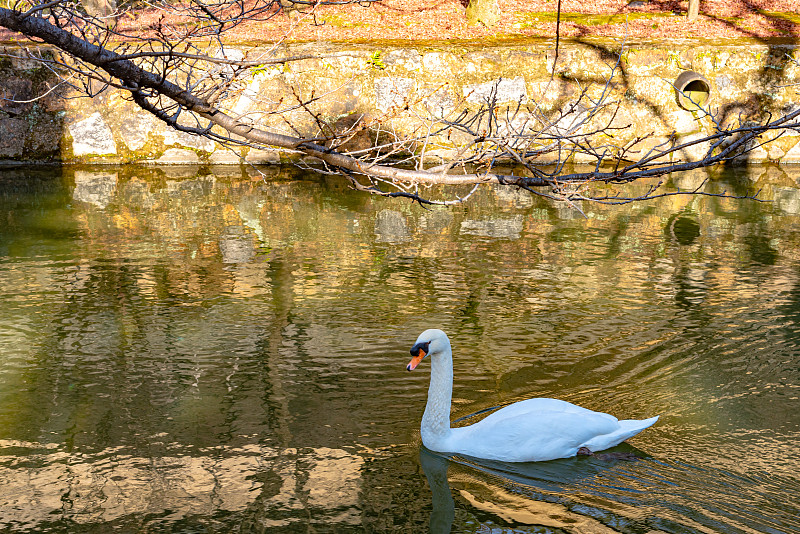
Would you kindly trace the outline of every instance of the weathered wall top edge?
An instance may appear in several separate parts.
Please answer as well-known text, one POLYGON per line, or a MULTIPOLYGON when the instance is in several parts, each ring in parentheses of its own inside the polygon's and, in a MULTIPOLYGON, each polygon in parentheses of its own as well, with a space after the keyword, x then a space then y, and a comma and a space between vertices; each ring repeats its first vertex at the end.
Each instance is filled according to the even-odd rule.
MULTIPOLYGON (((560 39, 559 46, 594 45, 598 44, 611 45, 615 47, 645 47, 650 48, 679 47, 686 48, 698 46, 749 47, 754 45, 796 48, 800 47, 800 43, 791 38, 758 39, 754 38, 720 38, 708 39, 686 38, 624 40, 617 38, 599 36, 579 38, 566 37, 560 39)), ((402 40, 398 39, 330 41, 293 40, 285 41, 286 44, 295 45, 317 44, 322 43, 344 47, 355 46, 366 46, 371 47, 386 46, 416 48, 429 46, 442 47, 478 47, 482 48, 528 46, 555 46, 556 37, 516 36, 503 36, 489 39, 425 40, 402 40)), ((228 44, 236 45, 275 44, 264 42, 257 43, 242 41, 228 44)))

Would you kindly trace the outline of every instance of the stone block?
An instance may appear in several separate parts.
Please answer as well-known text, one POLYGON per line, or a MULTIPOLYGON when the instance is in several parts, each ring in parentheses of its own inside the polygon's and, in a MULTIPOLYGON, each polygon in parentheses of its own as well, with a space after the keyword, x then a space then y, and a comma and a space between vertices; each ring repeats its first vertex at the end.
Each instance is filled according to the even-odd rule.
POLYGON ((800 141, 786 152, 780 163, 800 163, 800 141))
MULTIPOLYGON (((683 160, 690 161, 699 161, 705 156, 710 146, 709 141, 696 143, 683 149, 677 153, 677 157, 683 160)), ((704 133, 696 133, 679 138, 679 144, 689 143, 706 137, 704 133)))
POLYGON ((729 98, 733 93, 734 87, 734 83, 730 76, 723 74, 714 77, 714 82, 717 92, 719 96, 725 98, 729 98))
POLYGON ((552 110, 560 107, 568 99, 572 99, 576 92, 575 86, 570 83, 563 80, 555 79, 551 81, 539 82, 531 82, 531 89, 530 98, 535 102, 537 107, 544 110, 552 110))
MULTIPOLYGON (((663 136, 648 137, 640 141, 631 147, 632 151, 632 156, 638 159, 642 158, 655 156, 656 154, 669 149, 671 145, 670 138, 663 136)), ((672 157, 669 153, 652 160, 652 163, 668 163, 672 157)))
POLYGON ((396 49, 388 52, 383 59, 383 63, 390 67, 399 67, 409 71, 414 71, 418 70, 423 66, 421 53, 413 49, 396 49))
POLYGON ((117 154, 117 147, 113 137, 113 133, 106 124, 99 112, 95 112, 87 118, 71 124, 67 127, 73 140, 72 147, 74 156, 99 155, 117 154))
POLYGON ((548 74, 558 74, 567 75, 576 73, 576 68, 575 55, 572 50, 568 52, 563 50, 561 50, 557 56, 554 50, 548 50, 545 55, 545 69, 548 74))
POLYGON ((276 164, 280 163, 280 156, 277 150, 269 150, 251 149, 245 157, 245 161, 255 164, 276 164))
POLYGON ((29 101, 33 98, 32 83, 31 79, 25 79, 17 76, 3 77, 5 78, 0 85, 0 111, 15 115, 23 113, 32 107, 33 103, 29 101))
POLYGON ((654 70, 662 71, 668 66, 669 56, 665 50, 656 50, 643 49, 639 50, 631 51, 625 56, 629 67, 628 73, 650 72, 654 70))
POLYGON ((63 135, 63 128, 62 121, 58 118, 46 115, 39 115, 33 126, 28 128, 28 135, 25 141, 25 156, 35 158, 60 154, 60 142, 63 135))
POLYGON ((442 118, 448 115, 455 108, 455 101, 451 91, 449 85, 445 84, 429 92, 428 96, 423 98, 423 103, 425 107, 432 116, 438 118, 442 118))
POLYGON ((148 132, 153 128, 154 120, 149 114, 134 113, 125 115, 119 126, 120 133, 124 143, 132 151, 137 151, 143 148, 148 139, 148 132))
POLYGON ((675 93, 671 84, 658 77, 652 76, 643 76, 631 81, 631 86, 635 95, 637 100, 651 104, 655 106, 668 107, 674 103, 674 97, 675 93))
POLYGON ((526 103, 528 99, 525 79, 520 76, 510 79, 500 78, 496 80, 478 84, 468 85, 463 88, 463 93, 468 102, 482 104, 493 100, 499 103, 517 102, 526 103))
POLYGON ((235 151, 224 148, 218 148, 215 152, 210 155, 209 160, 211 164, 230 165, 237 165, 241 163, 242 159, 240 155, 235 151))
POLYGON ((375 79, 374 84, 376 103, 376 108, 383 112, 386 112, 393 108, 399 109, 404 107, 414 93, 415 85, 414 79, 398 77, 382 77, 375 79))
POLYGON ((769 160, 768 152, 766 150, 763 146, 757 146, 751 149, 733 159, 739 163, 760 163, 765 162, 769 160))
MULTIPOLYGON (((588 110, 582 104, 575 104, 573 105, 567 105, 557 112, 556 116, 550 118, 552 125, 548 130, 549 133, 560 136, 567 136, 577 134, 584 130, 589 116, 588 110)), ((532 117, 529 121, 530 125, 533 125, 532 117)))
POLYGON ((465 71, 473 73, 484 73, 496 71, 502 64, 502 59, 499 53, 487 49, 486 51, 469 52, 463 56, 465 64, 465 71))
POLYGON ((363 91, 360 83, 351 80, 343 85, 341 79, 323 78, 318 76, 315 82, 316 90, 317 94, 329 93, 319 101, 321 107, 324 115, 330 116, 334 116, 351 113, 361 107, 360 97, 363 91))
POLYGON ((201 161, 198 155, 193 151, 186 149, 170 148, 164 152, 162 156, 156 160, 156 163, 162 164, 173 165, 198 164, 201 161))
POLYGON ((252 118, 247 117, 247 114, 255 109, 259 94, 261 90, 262 78, 258 76, 254 76, 246 87, 242 91, 230 113, 235 117, 241 117, 245 120, 254 120, 252 118))
POLYGON ((215 147, 215 143, 208 138, 173 129, 164 125, 160 132, 163 136, 165 145, 175 145, 182 147, 192 148, 208 152, 212 152, 215 147))
POLYGON ((696 132, 700 129, 700 125, 691 112, 682 110, 677 110, 667 115, 667 124, 673 128, 676 133, 681 134, 686 134, 696 132))
MULTIPOLYGON (((527 42, 507 45, 440 44, 427 49, 396 46, 292 43, 283 45, 276 54, 289 56, 313 53, 325 57, 262 69, 244 85, 234 88, 222 107, 264 128, 289 135, 317 136, 319 125, 305 109, 292 109, 279 117, 271 113, 281 108, 290 108, 292 84, 303 95, 325 95, 309 105, 327 121, 368 110, 380 109, 380 119, 401 137, 419 131, 420 123, 415 114, 441 119, 463 109, 467 97, 474 109, 494 96, 503 106, 523 101, 537 120, 555 117, 577 99, 577 93, 584 87, 593 99, 606 87, 621 104, 611 126, 627 128, 606 142, 621 146, 638 136, 652 133, 662 141, 675 132, 679 138, 713 131, 709 119, 695 120, 692 114, 678 109, 671 83, 679 70, 676 59, 688 60, 687 66, 706 74, 713 88, 712 106, 725 110, 730 121, 759 111, 759 101, 751 96, 768 96, 775 110, 796 104, 794 81, 800 80, 800 67, 790 62, 780 73, 782 89, 759 76, 767 61, 784 68, 783 54, 774 55, 774 46, 750 42, 715 46, 654 43, 626 47, 622 57, 627 64, 625 83, 618 77, 608 87, 603 83, 609 72, 609 51, 580 43, 564 43, 555 68, 566 75, 551 78, 546 72, 554 57, 551 44, 527 42), (368 59, 379 50, 386 70, 367 68, 368 59), (406 105, 413 105, 411 112, 403 112, 406 105)), ((168 149, 160 161, 177 164, 207 162, 236 165, 240 160, 211 140, 175 131, 138 109, 114 89, 92 100, 66 100, 67 90, 55 90, 36 104, 0 100, 0 157, 32 161, 57 155, 65 140, 72 143, 73 162, 90 155, 94 161, 112 162, 119 149, 125 162, 137 161, 159 150, 168 149), (165 147, 151 147, 163 138, 165 147)), ((0 97, 24 100, 45 92, 54 85, 35 61, 29 65, 11 60, 0 69, 0 97)), ((761 159, 785 163, 800 161, 800 131, 787 131, 782 137, 740 160, 742 164, 761 159)), ((446 157, 455 144, 469 141, 469 136, 453 130, 435 150, 425 152, 431 158, 446 157)), ((514 121, 498 123, 501 132, 517 131, 532 119, 521 114, 514 121)), ((247 160, 273 163, 280 153, 251 151, 247 160)), ((593 118, 592 126, 602 128, 611 117, 611 108, 593 118)), ((267 47, 248 49, 248 58, 256 60, 271 51, 267 47)), ((243 51, 226 47, 226 52, 210 51, 234 59, 244 58, 243 51)), ((184 113, 185 126, 198 126, 190 114, 184 113)), ((573 117, 561 119, 557 128, 567 128, 573 117)), ((228 67, 220 67, 215 73, 231 72, 228 67)), ((696 146, 695 157, 704 151, 696 146)), ((797 57, 798 51, 785 50, 797 57)), ((295 157, 286 152, 280 157, 295 157)))
POLYGON ((22 57, 18 55, 11 55, 9 58, 11 61, 12 68, 17 71, 33 71, 38 69, 42 67, 41 62, 34 58, 30 58, 22 57))
POLYGON ((450 74, 452 67, 455 63, 460 61, 454 54, 443 52, 430 52, 422 55, 422 64, 425 71, 429 74, 436 76, 445 76, 450 74))
POLYGON ((9 158, 15 158, 23 155, 27 129, 27 124, 24 120, 13 118, 0 119, 0 157, 9 158))
POLYGON ((786 152, 782 149, 775 143, 770 143, 764 147, 767 149, 768 158, 771 160, 776 161, 781 159, 785 156, 786 152))

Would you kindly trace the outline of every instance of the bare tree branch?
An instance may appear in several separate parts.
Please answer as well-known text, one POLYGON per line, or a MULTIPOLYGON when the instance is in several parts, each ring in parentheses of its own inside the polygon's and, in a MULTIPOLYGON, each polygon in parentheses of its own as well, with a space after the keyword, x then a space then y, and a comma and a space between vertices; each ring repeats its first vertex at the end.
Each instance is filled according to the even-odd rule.
MULTIPOLYGON (((477 187, 484 183, 517 187, 552 200, 564 201, 580 210, 576 202, 624 203, 674 195, 704 195, 746 198, 696 189, 690 191, 660 192, 664 176, 732 161, 770 141, 761 137, 772 131, 800 130, 800 107, 759 122, 727 123, 708 109, 698 108, 714 125, 714 133, 680 143, 673 139, 649 145, 650 135, 636 136, 621 147, 606 141, 629 127, 620 123, 620 100, 614 99, 620 66, 621 50, 603 82, 580 86, 580 91, 555 113, 546 111, 538 102, 499 103, 499 82, 478 108, 465 106, 447 114, 421 114, 421 98, 391 108, 382 115, 373 114, 345 127, 329 123, 314 106, 326 93, 303 95, 293 88, 293 102, 280 98, 259 112, 266 117, 280 117, 294 134, 278 133, 253 117, 226 108, 226 102, 245 91, 249 81, 261 70, 295 61, 341 57, 337 54, 298 54, 279 57, 276 45, 253 56, 226 48, 221 35, 234 26, 275 16, 285 6, 276 0, 230 0, 207 2, 199 0, 158 6, 164 13, 156 22, 138 32, 108 24, 107 20, 91 16, 68 0, 16 0, 8 7, 0 7, 0 25, 60 50, 53 59, 28 51, 28 55, 61 75, 61 82, 91 97, 111 87, 126 91, 138 106, 176 130, 212 140, 227 147, 275 147, 305 155, 320 163, 317 172, 345 174, 355 189, 384 196, 408 198, 423 205, 465 202, 472 193, 442 201, 424 197, 418 187, 435 184, 477 187), (620 185, 653 178, 658 181, 639 197, 591 191, 597 185, 620 185), (413 132, 400 135, 393 131, 392 117, 403 110, 417 121, 413 132), (593 169, 566 173, 566 164, 578 157, 594 163, 593 169), (302 111, 315 130, 307 132, 292 118, 302 111), (209 53, 196 40, 211 37, 217 52, 209 53), (701 145, 705 154, 693 161, 682 156, 701 145), (168 13, 196 22, 188 25, 169 20, 168 13), (515 165, 514 172, 496 173, 497 165, 515 165), (457 144, 443 142, 456 134, 464 141, 457 144)), ((316 5, 351 2, 285 0, 312 17, 316 5)))

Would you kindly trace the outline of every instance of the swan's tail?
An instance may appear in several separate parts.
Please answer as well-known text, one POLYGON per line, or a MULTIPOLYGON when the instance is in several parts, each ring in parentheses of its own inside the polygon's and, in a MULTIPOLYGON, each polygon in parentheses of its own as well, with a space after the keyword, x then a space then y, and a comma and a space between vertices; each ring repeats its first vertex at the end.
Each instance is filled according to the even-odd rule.
POLYGON ((621 427, 617 434, 618 435, 623 435, 622 439, 618 443, 623 441, 633 436, 656 423, 660 416, 656 416, 651 418, 643 420, 620 420, 619 423, 621 427))
POLYGON ((653 425, 659 418, 659 415, 651 418, 643 420, 619 420, 620 427, 615 433, 598 436, 583 445, 593 452, 600 451, 615 446, 645 429, 653 425))

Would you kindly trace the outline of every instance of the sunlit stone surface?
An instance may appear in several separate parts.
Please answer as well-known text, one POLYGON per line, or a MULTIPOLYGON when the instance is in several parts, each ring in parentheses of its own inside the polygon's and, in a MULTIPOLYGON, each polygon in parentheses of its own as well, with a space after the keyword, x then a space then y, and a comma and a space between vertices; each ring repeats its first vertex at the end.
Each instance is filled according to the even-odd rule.
POLYGON ((69 131, 72 138, 72 151, 74 156, 96 155, 117 154, 117 147, 111 130, 106 124, 99 112, 95 112, 88 117, 78 121, 69 125, 69 131))

